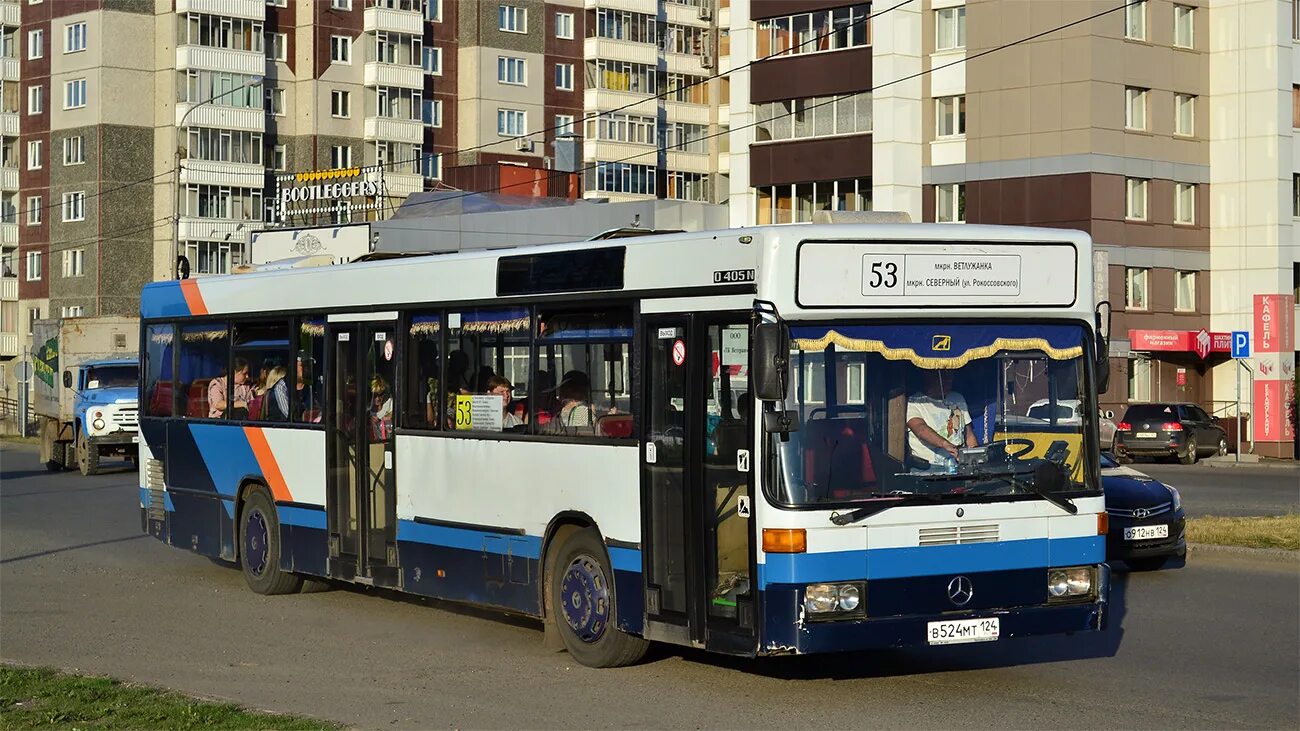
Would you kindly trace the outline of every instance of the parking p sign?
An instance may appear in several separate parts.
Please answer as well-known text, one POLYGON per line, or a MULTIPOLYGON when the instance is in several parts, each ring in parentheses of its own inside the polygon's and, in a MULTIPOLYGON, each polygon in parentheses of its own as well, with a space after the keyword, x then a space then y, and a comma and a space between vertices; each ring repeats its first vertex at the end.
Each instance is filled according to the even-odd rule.
POLYGON ((1233 331, 1231 335, 1231 357, 1235 359, 1242 359, 1250 357, 1250 342, 1249 331, 1233 331))

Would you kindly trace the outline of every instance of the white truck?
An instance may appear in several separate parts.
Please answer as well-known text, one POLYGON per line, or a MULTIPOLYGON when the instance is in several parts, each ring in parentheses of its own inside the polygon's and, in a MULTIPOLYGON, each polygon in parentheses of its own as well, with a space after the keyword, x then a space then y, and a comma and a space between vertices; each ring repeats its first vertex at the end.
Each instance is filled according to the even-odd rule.
POLYGON ((41 320, 33 324, 33 374, 35 385, 34 406, 40 423, 41 457, 49 470, 54 471, 77 467, 84 476, 98 473, 101 456, 120 455, 135 460, 137 455, 138 369, 139 320, 134 318, 106 317, 41 320))

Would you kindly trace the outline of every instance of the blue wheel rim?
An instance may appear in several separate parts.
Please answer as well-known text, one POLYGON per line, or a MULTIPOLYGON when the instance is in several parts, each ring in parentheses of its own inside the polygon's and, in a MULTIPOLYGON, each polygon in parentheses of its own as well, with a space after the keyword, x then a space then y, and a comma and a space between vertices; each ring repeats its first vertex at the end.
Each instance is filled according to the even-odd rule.
POLYGON ((261 576, 266 568, 269 555, 269 534, 265 517, 260 510, 255 509, 250 511, 244 529, 244 547, 245 564, 254 576, 261 576))
POLYGON ((560 586, 560 603, 565 620, 578 639, 586 643, 595 643, 603 636, 608 624, 610 609, 610 597, 609 586, 600 563, 590 555, 580 554, 573 559, 565 571, 560 586))

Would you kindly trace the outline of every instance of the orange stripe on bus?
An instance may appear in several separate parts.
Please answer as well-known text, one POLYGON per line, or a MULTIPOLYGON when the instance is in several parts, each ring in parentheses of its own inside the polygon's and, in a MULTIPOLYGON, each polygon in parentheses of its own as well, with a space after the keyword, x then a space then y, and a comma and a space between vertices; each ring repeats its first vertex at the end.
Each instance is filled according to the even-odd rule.
POLYGON ((244 427, 244 431, 267 484, 277 502, 292 502, 293 499, 272 451, 261 428, 260 427, 244 427))
POLYGON ((198 282, 192 279, 185 279, 180 281, 181 290, 191 315, 204 315, 208 314, 208 310, 201 294, 199 287, 198 282))

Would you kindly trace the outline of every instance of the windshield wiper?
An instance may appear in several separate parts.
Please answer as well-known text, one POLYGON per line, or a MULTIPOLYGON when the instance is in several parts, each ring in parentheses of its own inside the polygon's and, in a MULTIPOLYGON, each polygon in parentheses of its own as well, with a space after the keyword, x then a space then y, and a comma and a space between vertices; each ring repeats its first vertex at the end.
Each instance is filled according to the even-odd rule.
POLYGON ((1034 469, 1034 475, 1032 481, 1025 481, 1018 478, 1018 473, 1005 472, 1001 473, 983 473, 992 476, 1002 477, 1021 489, 1036 494, 1065 511, 1073 515, 1078 513, 1078 507, 1072 500, 1055 494, 1039 486, 1039 482, 1045 482, 1051 479, 1045 475, 1054 467, 1059 470, 1060 466, 1049 462, 1044 462, 1034 469))
POLYGON ((920 499, 932 502, 938 502, 942 497, 938 495, 929 495, 921 493, 905 493, 871 498, 872 503, 855 509, 846 513, 833 512, 829 518, 832 523, 840 526, 853 524, 873 515, 911 500, 920 499))

